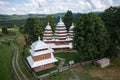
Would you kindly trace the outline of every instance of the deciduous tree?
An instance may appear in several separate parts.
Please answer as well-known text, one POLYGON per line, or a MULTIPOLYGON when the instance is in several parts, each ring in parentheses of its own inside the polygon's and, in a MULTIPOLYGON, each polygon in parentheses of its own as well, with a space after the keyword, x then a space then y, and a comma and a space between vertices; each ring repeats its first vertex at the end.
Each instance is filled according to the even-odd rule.
POLYGON ((118 56, 116 55, 120 54, 120 6, 116 7, 111 7, 105 10, 101 16, 103 20, 105 23, 105 25, 110 35, 111 42, 109 43, 111 43, 108 50, 108 55, 111 56, 118 56))
POLYGON ((74 46, 80 54, 80 58, 83 60, 89 60, 99 58, 101 58, 105 56, 105 53, 108 48, 109 44, 109 36, 103 22, 99 16, 95 14, 91 13, 87 14, 84 14, 79 17, 76 22, 76 24, 74 30, 74 35, 73 44, 74 46))

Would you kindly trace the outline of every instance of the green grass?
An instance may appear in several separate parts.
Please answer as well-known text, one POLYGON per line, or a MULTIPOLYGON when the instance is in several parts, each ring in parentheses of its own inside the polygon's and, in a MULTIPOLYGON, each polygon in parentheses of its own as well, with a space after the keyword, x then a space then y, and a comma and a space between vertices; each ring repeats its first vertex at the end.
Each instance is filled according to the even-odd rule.
POLYGON ((68 71, 64 71, 59 73, 54 76, 52 76, 46 79, 47 80, 69 80, 70 78, 74 78, 74 75, 70 72, 72 71, 66 70, 68 71))
POLYGON ((9 69, 10 65, 10 58, 12 54, 12 52, 11 47, 5 44, 0 44, 0 80, 14 80, 13 76, 10 71, 10 67, 9 69))
POLYGON ((54 68, 45 69, 47 70, 40 71, 36 73, 38 76, 48 73, 52 71, 57 70, 57 67, 52 67, 54 68))
POLYGON ((94 65, 90 64, 91 65, 87 65, 83 66, 84 69, 89 72, 91 70, 98 70, 102 69, 94 65))
POLYGON ((103 80, 98 77, 93 77, 87 72, 81 72, 80 74, 79 72, 80 78, 82 80, 103 80))
MULTIPOLYGON (((19 53, 18 57, 21 70, 22 70, 29 80, 35 80, 34 76, 33 75, 30 71, 27 66, 24 62, 22 58, 21 52, 24 45, 24 39, 23 39, 20 37, 18 37, 17 40, 16 44, 17 42, 17 46, 19 46, 19 50, 18 53, 19 53)), ((28 49, 26 49, 26 52, 28 52, 28 49)), ((31 54, 27 54, 27 56, 29 55, 31 54)), ((25 53, 25 55, 26 55, 26 54, 25 53)))
POLYGON ((24 56, 27 58, 29 55, 30 57, 30 51, 29 53, 30 48, 26 47, 25 50, 24 56))
POLYGON ((115 57, 111 58, 111 66, 120 66, 120 55, 119 57, 115 57))
POLYGON ((23 61, 21 57, 21 55, 18 56, 19 58, 20 67, 24 73, 29 79, 30 80, 35 80, 34 76, 33 75, 30 71, 26 65, 23 61))
POLYGON ((74 60, 75 64, 76 63, 80 62, 79 54, 76 52, 61 52, 57 53, 54 53, 54 56, 57 57, 64 58, 65 59, 65 63, 67 63, 67 65, 69 61, 74 60))

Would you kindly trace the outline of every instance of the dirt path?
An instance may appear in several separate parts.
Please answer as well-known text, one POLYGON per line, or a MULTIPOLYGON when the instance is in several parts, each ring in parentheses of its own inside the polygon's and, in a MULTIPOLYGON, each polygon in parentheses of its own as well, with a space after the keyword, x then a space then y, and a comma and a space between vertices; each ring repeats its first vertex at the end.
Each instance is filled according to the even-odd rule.
POLYGON ((16 53, 16 65, 18 69, 22 76, 23 76, 24 80, 29 80, 25 75, 24 73, 19 66, 18 55, 18 51, 16 51, 17 55, 16 53))
POLYGON ((59 69, 61 69, 63 66, 65 62, 65 60, 66 59, 57 57, 57 59, 61 60, 60 61, 58 68, 59 69))
MULTIPOLYGON (((14 51, 12 61, 12 65, 13 71, 15 72, 14 76, 15 74, 19 80, 22 80, 18 73, 17 72, 15 65, 16 57, 16 53, 14 51)), ((15 48, 14 49, 15 51, 15 48)))
POLYGON ((12 66, 15 73, 18 79, 19 80, 29 80, 25 75, 23 71, 21 69, 19 65, 18 56, 18 51, 16 47, 15 46, 14 51, 12 61, 12 66))

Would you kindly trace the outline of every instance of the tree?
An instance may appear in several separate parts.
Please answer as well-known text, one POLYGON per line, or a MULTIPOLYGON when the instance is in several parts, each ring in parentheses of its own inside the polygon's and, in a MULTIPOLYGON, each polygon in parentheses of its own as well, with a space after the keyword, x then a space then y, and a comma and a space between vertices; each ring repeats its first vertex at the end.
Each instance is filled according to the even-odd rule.
POLYGON ((105 56, 105 52, 108 48, 109 44, 109 34, 108 36, 107 31, 102 20, 101 19, 98 15, 91 13, 87 14, 84 14, 80 16, 79 17, 76 22, 76 24, 74 30, 74 36, 73 43, 74 49, 75 47, 80 54, 80 56, 81 60, 89 60, 99 58, 101 58, 105 56))
POLYGON ((55 22, 52 16, 50 15, 48 15, 45 20, 44 25, 45 26, 46 26, 48 22, 49 22, 49 23, 51 27, 53 32, 55 31, 55 22))
POLYGON ((68 10, 64 17, 64 22, 66 26, 67 30, 68 32, 69 30, 69 29, 72 24, 73 20, 73 16, 72 12, 68 10))
POLYGON ((3 33, 7 34, 8 32, 7 27, 2 27, 2 33, 3 33))
POLYGON ((108 55, 111 56, 118 56, 116 55, 120 54, 120 6, 116 7, 111 7, 107 9, 102 13, 104 14, 101 14, 101 16, 103 20, 105 23, 105 25, 110 35, 111 42, 109 43, 111 43, 108 50, 108 55))
POLYGON ((28 18, 26 22, 24 31, 27 35, 26 36, 26 40, 27 44, 31 44, 30 43, 37 40, 38 36, 40 36, 42 40, 43 32, 43 25, 38 17, 34 17, 36 18, 28 18))
POLYGON ((43 27, 44 29, 43 25, 38 17, 36 17, 34 18, 34 22, 33 29, 34 27, 33 32, 34 33, 30 36, 34 36, 32 37, 32 41, 34 41, 38 39, 38 36, 40 36, 42 40, 43 34, 43 27))
POLYGON ((24 28, 24 33, 29 35, 33 33, 34 26, 33 28, 34 24, 34 18, 28 18, 26 21, 24 28))

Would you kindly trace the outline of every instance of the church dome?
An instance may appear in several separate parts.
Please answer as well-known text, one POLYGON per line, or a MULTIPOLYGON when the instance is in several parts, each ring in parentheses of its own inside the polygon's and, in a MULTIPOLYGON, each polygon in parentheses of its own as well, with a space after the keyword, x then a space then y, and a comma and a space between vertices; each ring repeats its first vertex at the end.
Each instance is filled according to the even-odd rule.
POLYGON ((49 21, 45 29, 51 29, 51 26, 49 25, 49 21))
POLYGON ((57 26, 65 26, 64 22, 62 22, 62 18, 60 16, 60 19, 58 23, 57 22, 57 26))
POLYGON ((74 24, 72 23, 71 27, 70 25, 70 29, 71 31, 74 27, 74 24))

